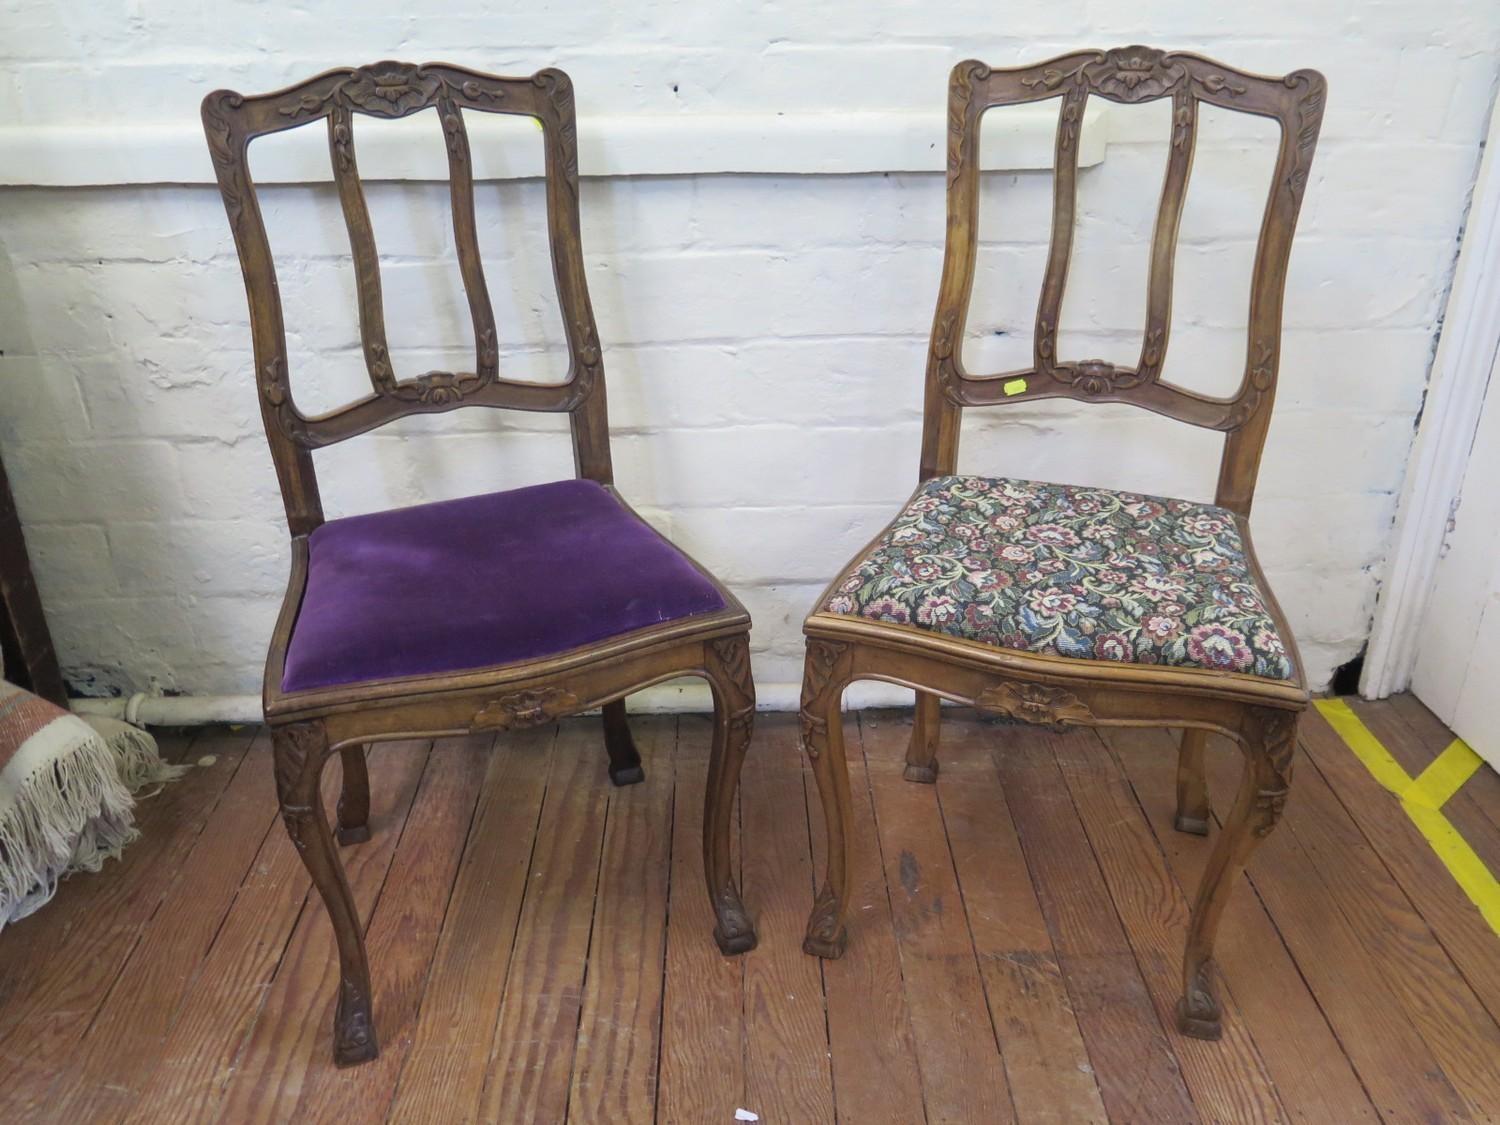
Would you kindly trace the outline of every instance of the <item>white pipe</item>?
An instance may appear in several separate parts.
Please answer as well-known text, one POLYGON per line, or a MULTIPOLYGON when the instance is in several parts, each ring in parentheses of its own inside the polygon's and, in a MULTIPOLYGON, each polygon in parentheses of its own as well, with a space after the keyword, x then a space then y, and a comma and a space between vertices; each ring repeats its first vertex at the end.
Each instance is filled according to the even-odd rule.
MULTIPOLYGON (((190 726, 217 723, 259 723, 262 719, 260 696, 247 695, 157 696, 137 693, 129 697, 74 699, 70 705, 76 713, 107 716, 146 726, 190 726)), ((658 685, 629 696, 629 710, 633 713, 705 713, 713 708, 708 686, 699 680, 658 685)), ((845 695, 845 709, 873 707, 911 707, 914 696, 909 689, 873 681, 852 684, 845 695)), ((796 711, 800 700, 800 684, 790 683, 756 684, 758 710, 770 712, 796 711)))

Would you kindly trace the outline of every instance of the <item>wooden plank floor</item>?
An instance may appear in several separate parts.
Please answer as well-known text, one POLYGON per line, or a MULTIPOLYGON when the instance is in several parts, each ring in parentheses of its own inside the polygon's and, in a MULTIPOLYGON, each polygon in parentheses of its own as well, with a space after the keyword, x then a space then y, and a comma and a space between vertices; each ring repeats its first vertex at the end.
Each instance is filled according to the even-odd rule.
MULTIPOLYGON (((1190 898, 1213 842, 1171 831, 1175 749, 1168 731, 1054 733, 955 715, 945 719, 938 785, 913 786, 900 777, 910 714, 872 711, 845 717, 854 796, 852 937, 844 961, 824 964, 799 951, 824 846, 820 807, 789 716, 762 716, 744 775, 735 854, 761 947, 725 960, 713 946, 698 843, 710 724, 701 716, 633 719, 648 774, 644 785, 612 790, 597 719, 509 736, 382 745, 370 754, 374 838, 343 853, 367 929, 382 1050, 375 1064, 340 1072, 330 1062, 329 1022, 336 974, 330 926, 275 816, 267 737, 255 729, 162 735, 169 754, 205 765, 140 807, 144 837, 102 874, 71 879, 43 912, 0 933, 0 1121, 267 1121, 732 1122, 739 1107, 767 1122, 1500 1121, 1500 943, 1410 822, 1314 710, 1304 722, 1295 788, 1282 824, 1256 855, 1226 915, 1218 952, 1226 1034, 1217 1045, 1181 1038, 1171 1023, 1190 898)), ((1446 746, 1450 736, 1414 699, 1400 698, 1354 708, 1413 775, 1446 746)), ((1477 775, 1445 810, 1479 855, 1500 858, 1500 777, 1477 775)), ((1215 740, 1209 754, 1216 809, 1227 809, 1237 769, 1233 748, 1215 740)))

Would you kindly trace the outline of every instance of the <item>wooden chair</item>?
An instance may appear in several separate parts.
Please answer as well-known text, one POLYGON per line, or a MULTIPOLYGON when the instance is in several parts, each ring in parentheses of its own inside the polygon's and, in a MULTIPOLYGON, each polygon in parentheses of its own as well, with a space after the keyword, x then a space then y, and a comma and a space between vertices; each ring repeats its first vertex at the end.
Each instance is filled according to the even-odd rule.
POLYGON ((581 259, 574 98, 568 75, 550 68, 529 77, 497 77, 448 65, 384 62, 334 71, 260 97, 214 91, 203 102, 203 122, 248 292, 261 408, 292 534, 292 574, 267 660, 263 712, 272 729, 277 790, 285 825, 332 916, 342 973, 334 1021, 334 1061, 343 1066, 372 1059, 377 1049, 363 932, 319 795, 323 763, 336 751, 344 763, 336 837, 345 845, 369 839, 365 745, 379 740, 516 729, 601 706, 610 777, 617 786, 641 781, 643 769, 626 721, 624 696, 660 681, 691 674, 709 681, 716 709, 703 825, 706 878, 716 917, 715 938, 724 954, 744 952, 756 943, 729 865, 732 806, 755 712, 748 649, 749 616, 730 592, 643 522, 614 491, 601 354, 581 259), (315 417, 299 411, 290 389, 288 354, 275 270, 245 154, 253 137, 326 121, 333 172, 352 244, 363 349, 373 393, 315 417), (474 328, 475 370, 396 377, 387 349, 378 257, 355 158, 354 115, 397 119, 433 107, 446 139, 455 243, 474 328), (466 406, 569 413, 578 479, 395 511, 324 521, 312 452, 408 415, 443 412, 466 406), (543 126, 549 239, 570 360, 566 380, 551 385, 500 378, 495 323, 477 247, 473 180, 464 113, 469 110, 532 116, 543 126))
POLYGON ((935 781, 941 698, 1031 723, 1182 727, 1176 828, 1206 835, 1210 812, 1201 759, 1207 731, 1234 738, 1246 755, 1243 780, 1195 899, 1186 951, 1178 1024, 1186 1035, 1217 1039, 1222 1026, 1209 970, 1214 935, 1233 882, 1253 848, 1276 824, 1290 783, 1298 717, 1309 701, 1292 638, 1251 549, 1248 516, 1275 390, 1285 274, 1292 234, 1319 131, 1326 88, 1321 74, 1304 70, 1279 78, 1255 76, 1193 55, 1130 48, 1072 53, 1034 66, 999 70, 968 60, 952 71, 949 100, 946 253, 927 366, 920 486, 908 506, 836 579, 805 623, 807 646, 801 717, 802 736, 818 780, 829 836, 827 874, 806 928, 805 952, 833 959, 845 950, 850 800, 840 717, 841 691, 853 679, 878 679, 914 687, 919 694, 905 777, 918 783, 935 781), (1175 245, 1202 103, 1276 119, 1282 136, 1253 267, 1247 360, 1238 392, 1227 400, 1193 393, 1160 380, 1168 336, 1175 245), (1130 104, 1171 98, 1171 143, 1151 254, 1142 350, 1136 367, 1057 356, 1057 329, 1075 218, 1078 132, 1089 96, 1130 104), (1057 397, 1131 404, 1225 434, 1216 506, 1023 481, 955 476, 961 409, 1057 397), (1036 322, 1032 368, 978 377, 965 371, 960 354, 975 268, 979 179, 976 139, 985 108, 1061 98, 1056 147, 1053 229, 1036 322))

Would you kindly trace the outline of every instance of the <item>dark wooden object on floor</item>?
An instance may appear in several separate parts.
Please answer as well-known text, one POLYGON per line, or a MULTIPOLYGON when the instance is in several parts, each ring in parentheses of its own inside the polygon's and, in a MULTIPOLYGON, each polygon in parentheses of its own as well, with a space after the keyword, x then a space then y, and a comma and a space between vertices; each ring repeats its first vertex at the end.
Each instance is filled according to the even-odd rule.
MULTIPOLYGON (((947 248, 927 367, 920 481, 956 473, 962 409, 1047 398, 1126 403, 1225 434, 1216 501, 1234 515, 1252 572, 1300 676, 1300 659, 1251 548, 1248 515, 1275 392, 1285 277, 1292 236, 1320 126, 1325 96, 1323 76, 1307 69, 1276 78, 1249 74, 1197 56, 1131 47, 1074 53, 1028 67, 998 70, 971 60, 954 67, 949 88, 947 248), (1281 125, 1281 140, 1253 269, 1246 364, 1238 392, 1227 400, 1200 395, 1160 380, 1168 338, 1175 247, 1202 104, 1273 118, 1281 125), (1056 355, 1059 319, 1075 224, 1078 136, 1087 99, 1093 95, 1124 104, 1171 99, 1171 144, 1150 260, 1142 351, 1135 368, 1099 360, 1067 362, 1056 355), (1032 369, 974 377, 963 368, 961 353, 978 248, 979 126, 987 107, 1060 100, 1051 246, 1037 314, 1032 369)), ((920 628, 825 611, 826 594, 804 625, 808 641, 802 701, 803 740, 817 778, 829 834, 827 873, 809 919, 804 949, 823 958, 841 957, 847 938, 851 796, 839 716, 843 689, 853 680, 877 678, 917 688, 918 704, 906 770, 908 781, 936 780, 940 698, 970 704, 984 712, 1042 724, 1182 727, 1176 827, 1205 835, 1210 814, 1203 772, 1204 735, 1217 731, 1237 741, 1246 758, 1240 790, 1199 885, 1187 938, 1177 1025, 1187 1035, 1213 1039, 1223 1030, 1210 967, 1214 938, 1231 887, 1255 846, 1276 824, 1290 785, 1298 718, 1309 702, 1305 684, 1203 669, 1105 662, 1002 648, 920 628)), ((852 564, 829 588, 830 595, 853 569, 852 564)))
POLYGON ((0 655, 7 679, 62 707, 67 707, 67 695, 35 582, 18 514, 3 465, 0 460, 0 655))
POLYGON ((528 77, 498 77, 448 65, 381 62, 362 68, 331 71, 281 91, 255 97, 217 90, 203 102, 203 123, 247 286, 261 409, 292 533, 293 573, 268 655, 263 704, 274 739, 276 780, 283 820, 334 921, 341 969, 334 1028, 334 1058, 341 1066, 367 1061, 378 1054, 363 928, 319 794, 323 766, 335 751, 343 758, 343 791, 337 815, 339 843, 368 840, 369 795, 363 748, 373 742, 479 731, 509 730, 551 722, 560 716, 602 706, 610 775, 617 786, 643 780, 642 766, 627 727, 623 699, 630 693, 680 675, 706 678, 712 689, 716 715, 704 810, 703 840, 707 885, 716 918, 715 938, 726 955, 751 949, 756 939, 730 868, 730 812, 755 713, 748 647, 749 616, 727 589, 713 581, 724 608, 636 629, 551 656, 449 673, 363 681, 284 692, 284 664, 307 586, 311 534, 324 523, 312 452, 402 417, 471 406, 569 413, 577 475, 613 490, 603 368, 583 267, 579 230, 577 152, 573 89, 567 74, 550 68, 528 77), (355 159, 354 116, 397 118, 433 108, 447 144, 455 243, 474 327, 476 359, 474 372, 433 372, 397 379, 387 350, 377 251, 355 159), (364 353, 373 393, 315 417, 298 411, 289 386, 289 359, 276 273, 246 154, 255 137, 326 121, 333 171, 352 245, 364 353), (473 175, 463 113, 473 110, 534 117, 544 132, 548 235, 570 362, 565 380, 545 385, 500 378, 495 322, 484 280, 476 231, 473 175))

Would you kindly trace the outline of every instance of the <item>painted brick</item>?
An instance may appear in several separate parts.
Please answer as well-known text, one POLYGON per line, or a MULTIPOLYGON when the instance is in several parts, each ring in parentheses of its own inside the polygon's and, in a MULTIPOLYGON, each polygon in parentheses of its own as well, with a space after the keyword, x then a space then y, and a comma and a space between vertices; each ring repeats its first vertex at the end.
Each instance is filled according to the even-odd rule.
MULTIPOLYGON (((259 7, 166 1, 76 14, 40 0, 17 0, 8 16, 0 115, 17 125, 181 122, 210 88, 274 89, 336 61, 436 57, 503 72, 560 64, 575 76, 580 114, 894 111, 940 115, 947 69, 963 56, 1009 65, 1086 44, 1139 41, 1185 46, 1264 73, 1316 65, 1331 83, 1325 128, 1289 276, 1282 374, 1254 518, 1257 542, 1317 686, 1362 645, 1499 68, 1500 9, 1463 0, 1380 0, 1362 5, 1065 2, 1003 9, 975 0, 933 6, 847 0, 807 7, 586 1, 505 14, 464 0, 430 13, 375 2, 353 21, 331 0, 306 0, 269 22, 259 7), (320 47, 336 27, 341 55, 331 61, 320 47)), ((645 516, 731 582, 755 615, 754 674, 770 685, 801 677, 801 621, 830 577, 895 511, 915 482, 922 386, 945 219, 940 174, 586 178, 580 195, 586 262, 608 373, 618 483, 645 516)), ((289 558, 280 498, 261 432, 243 287, 218 192, 202 185, 4 191, 0 201, 0 435, 65 667, 89 691, 256 692, 289 558)), ((1268 180, 1272 124, 1205 109, 1180 243, 1167 377, 1206 394, 1232 394, 1244 372, 1246 276, 1268 180)), ((567 476, 573 468, 565 418, 463 411, 413 421, 315 455, 330 517, 567 476)), ((1223 439, 1124 408, 1046 402, 971 413, 964 426, 963 470, 1104 484, 1209 499, 1223 439)), ((1145 261, 1167 141, 1161 106, 1110 112, 1105 160, 1082 172, 1078 230, 1061 332, 1064 356, 1133 359, 1140 346, 1145 261)), ((312 411, 367 393, 346 235, 330 185, 270 186, 261 198, 279 264, 297 402, 312 411)), ((375 183, 367 189, 381 256, 392 359, 399 374, 472 364, 472 330, 455 266, 444 185, 375 183)), ((990 172, 982 180, 979 259, 964 358, 979 373, 1026 365, 1051 216, 1050 174, 990 172)), ((554 379, 566 368, 537 180, 481 184, 477 219, 507 378, 554 379)))

